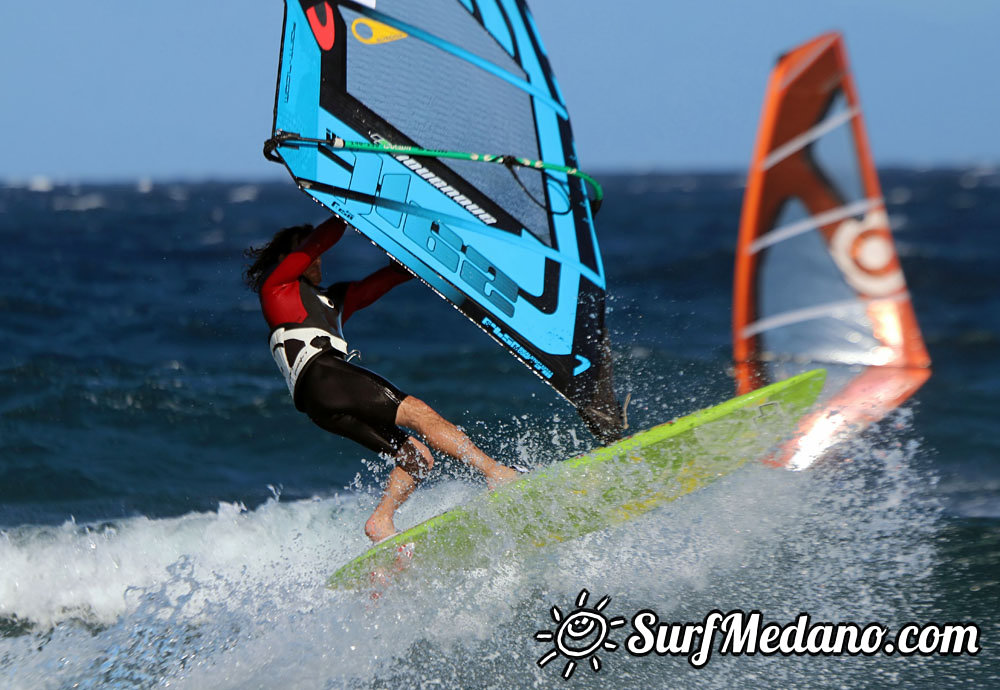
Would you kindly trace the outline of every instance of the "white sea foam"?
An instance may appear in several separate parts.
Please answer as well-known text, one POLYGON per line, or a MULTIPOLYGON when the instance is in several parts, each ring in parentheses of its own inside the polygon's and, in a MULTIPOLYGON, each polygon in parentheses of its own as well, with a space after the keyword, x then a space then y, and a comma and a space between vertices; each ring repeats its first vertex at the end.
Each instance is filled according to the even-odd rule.
POLYGON ((53 201, 53 210, 58 211, 64 211, 83 212, 103 208, 106 204, 105 198, 102 194, 96 193, 92 193, 76 196, 57 196, 53 201))
MULTIPOLYGON (((504 554, 505 533, 499 527, 488 565, 459 574, 417 573, 373 601, 369 592, 329 592, 322 585, 333 569, 367 547, 361 527, 377 496, 369 491, 293 503, 272 500, 252 511, 224 503, 217 512, 157 520, 138 517, 107 526, 24 527, 6 532, 0 544, 0 609, 8 620, 33 627, 27 632, 0 640, 0 670, 15 688, 79 687, 310 688, 353 685, 477 687, 561 684, 559 669, 536 666, 546 647, 533 638, 535 631, 552 626, 551 606, 571 611, 581 588, 612 597, 607 613, 629 617, 641 608, 651 608, 669 620, 700 620, 711 608, 760 608, 772 621, 790 620, 803 609, 822 619, 900 622, 919 616, 930 591, 924 583, 936 562, 937 506, 923 493, 927 479, 910 467, 915 445, 860 444, 839 452, 837 462, 808 472, 792 473, 756 464, 631 522, 576 540, 514 557, 504 554)), ((889 680, 898 664, 874 665, 863 660, 719 658, 697 673, 678 658, 631 658, 620 651, 605 653, 600 675, 581 667, 572 682, 589 687, 616 684, 655 686, 670 677, 672 684, 714 687, 855 684, 889 680)), ((446 506, 469 500, 482 490, 481 484, 450 480, 421 488, 400 514, 400 527, 417 523, 446 506)), ((921 660, 907 660, 909 669, 920 669, 921 660)))
POLYGON ((905 186, 900 185, 892 188, 887 195, 887 199, 890 204, 899 205, 907 204, 912 198, 912 190, 905 186))
MULTIPOLYGON (((367 543, 361 528, 375 500, 366 494, 285 503, 271 500, 251 512, 240 504, 222 503, 214 513, 194 513, 171 519, 132 518, 102 525, 78 525, 70 521, 58 527, 20 527, 0 532, 0 615, 30 621, 42 629, 70 619, 98 625, 109 625, 129 610, 128 593, 158 586, 170 580, 169 568, 183 561, 191 565, 195 579, 209 581, 216 577, 234 580, 252 579, 263 585, 281 571, 316 573, 314 583, 322 583, 332 564, 345 561, 362 551, 367 543)), ((450 489, 433 487, 400 511, 401 524, 431 517, 443 491, 453 499, 469 493, 462 483, 450 489)))
POLYGON ((229 203, 243 203, 255 201, 259 194, 260 188, 256 185, 243 185, 235 187, 229 191, 228 197, 229 203))
POLYGON ((29 191, 40 193, 46 193, 50 192, 54 189, 54 185, 51 179, 45 176, 39 175, 35 175, 28 180, 27 187, 29 191))
POLYGON ((225 231, 221 228, 214 228, 201 235, 198 240, 199 244, 203 246, 213 246, 221 244, 225 241, 225 231))
POLYGON ((167 187, 167 197, 176 202, 186 202, 189 197, 189 193, 188 189, 181 185, 175 185, 177 184, 167 187))

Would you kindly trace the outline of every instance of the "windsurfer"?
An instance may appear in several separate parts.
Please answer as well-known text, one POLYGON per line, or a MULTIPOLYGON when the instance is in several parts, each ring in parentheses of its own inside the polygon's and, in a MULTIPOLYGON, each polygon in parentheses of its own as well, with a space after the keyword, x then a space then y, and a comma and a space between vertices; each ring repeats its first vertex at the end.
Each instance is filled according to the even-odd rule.
POLYGON ((365 534, 375 543, 395 534, 393 515, 434 466, 428 446, 399 427, 414 430, 428 445, 483 472, 491 489, 515 478, 518 472, 493 460, 471 442, 467 435, 418 398, 403 392, 378 375, 353 363, 341 328, 354 312, 368 306, 412 276, 395 262, 360 280, 337 283, 322 289, 321 255, 341 239, 347 225, 334 217, 315 228, 308 225, 280 229, 266 246, 247 249, 246 256, 254 261, 245 271, 246 284, 259 295, 263 314, 271 330, 270 345, 275 360, 285 377, 296 407, 323 429, 348 438, 396 462, 382 498, 365 526, 365 534))

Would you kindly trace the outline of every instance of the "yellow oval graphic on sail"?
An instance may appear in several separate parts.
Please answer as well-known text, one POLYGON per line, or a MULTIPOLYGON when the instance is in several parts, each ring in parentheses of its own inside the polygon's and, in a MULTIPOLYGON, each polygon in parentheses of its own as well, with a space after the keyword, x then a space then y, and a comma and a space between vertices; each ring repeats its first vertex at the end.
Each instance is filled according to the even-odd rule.
POLYGON ((365 17, 361 17, 354 20, 351 27, 352 32, 356 39, 364 44, 371 45, 386 43, 406 38, 408 34, 388 25, 382 23, 365 17))

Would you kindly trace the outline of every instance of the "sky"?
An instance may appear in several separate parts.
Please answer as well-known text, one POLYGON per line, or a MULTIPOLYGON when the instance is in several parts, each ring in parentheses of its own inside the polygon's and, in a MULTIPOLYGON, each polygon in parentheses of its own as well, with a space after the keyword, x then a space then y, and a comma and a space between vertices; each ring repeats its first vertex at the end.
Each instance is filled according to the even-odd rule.
MULTIPOLYGON (((997 165, 1000 161, 1000 78, 1000 0, 672 0, 535 0, 529 3, 570 111, 582 169, 597 171, 743 170, 749 162, 769 70, 779 54, 826 30, 844 32, 877 164, 917 167, 997 165)), ((0 11, 0 130, 7 135, 0 158, 0 179, 23 180, 39 174, 57 181, 280 179, 287 173, 261 156, 261 145, 270 133, 283 6, 281 0, 174 0, 167 2, 48 0, 44 2, 4 2, 0 11)))

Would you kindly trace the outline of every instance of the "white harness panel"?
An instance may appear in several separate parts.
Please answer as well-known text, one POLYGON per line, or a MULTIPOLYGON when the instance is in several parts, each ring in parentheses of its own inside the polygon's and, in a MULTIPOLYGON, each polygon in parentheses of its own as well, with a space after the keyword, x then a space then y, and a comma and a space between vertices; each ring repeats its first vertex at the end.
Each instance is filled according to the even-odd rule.
POLYGON ((316 356, 331 348, 344 354, 348 354, 347 342, 327 331, 319 328, 307 327, 289 328, 279 327, 270 336, 270 347, 272 355, 288 386, 290 394, 294 397, 295 383, 307 363, 316 356), (294 343, 301 346, 296 353, 293 360, 289 362, 287 346, 294 343))

